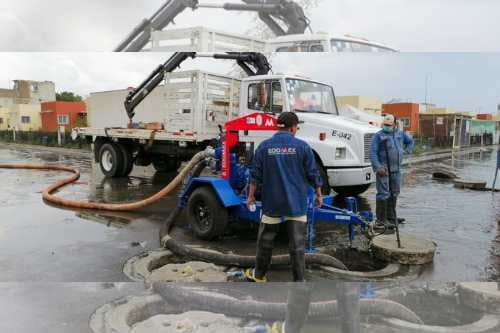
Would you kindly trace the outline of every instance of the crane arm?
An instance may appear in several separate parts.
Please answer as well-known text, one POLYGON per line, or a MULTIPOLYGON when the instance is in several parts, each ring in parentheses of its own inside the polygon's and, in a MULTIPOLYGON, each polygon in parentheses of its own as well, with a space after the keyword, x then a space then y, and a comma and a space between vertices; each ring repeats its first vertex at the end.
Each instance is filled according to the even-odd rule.
POLYGON ((114 50, 116 52, 140 52, 147 44, 151 38, 151 32, 161 30, 174 21, 175 17, 182 13, 185 9, 190 8, 194 10, 200 8, 219 8, 231 11, 250 11, 257 12, 260 18, 276 36, 295 34, 303 34, 309 26, 310 22, 301 6, 294 1, 286 0, 241 0, 245 3, 200 4, 198 0, 168 0, 148 19, 143 19, 132 31, 114 50), (286 31, 279 23, 279 21, 283 22, 286 26, 286 31))
POLYGON ((175 70, 186 60, 190 58, 203 57, 210 57, 217 59, 235 60, 239 66, 243 69, 248 76, 265 75, 272 69, 266 57, 262 54, 253 52, 234 52, 207 54, 192 52, 178 52, 173 55, 164 63, 160 65, 136 88, 128 94, 124 102, 125 109, 130 120, 135 116, 135 109, 165 78, 166 74, 175 70))
POLYGON ((295 34, 303 34, 310 25, 310 21, 305 14, 304 10, 297 2, 289 0, 241 0, 244 4, 233 3, 213 4, 197 4, 195 8, 222 8, 229 11, 253 11, 258 13, 259 17, 269 28, 276 36, 295 34), (283 22, 286 26, 286 31, 279 23, 279 21, 283 22))
POLYGON ((131 32, 114 50, 114 52, 139 52, 146 46, 150 39, 152 30, 161 30, 170 23, 173 22, 175 17, 176 17, 186 9, 189 8, 195 9, 198 3, 198 0, 167 0, 149 19, 145 19, 137 26, 131 32))

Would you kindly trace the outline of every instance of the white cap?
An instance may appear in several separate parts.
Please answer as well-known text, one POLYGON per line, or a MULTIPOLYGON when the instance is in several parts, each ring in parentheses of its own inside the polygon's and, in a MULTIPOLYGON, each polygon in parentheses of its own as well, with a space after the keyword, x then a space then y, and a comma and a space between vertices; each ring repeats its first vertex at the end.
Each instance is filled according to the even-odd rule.
POLYGON ((389 114, 385 115, 385 116, 383 120, 383 124, 386 125, 393 126, 395 122, 395 117, 393 115, 389 114))

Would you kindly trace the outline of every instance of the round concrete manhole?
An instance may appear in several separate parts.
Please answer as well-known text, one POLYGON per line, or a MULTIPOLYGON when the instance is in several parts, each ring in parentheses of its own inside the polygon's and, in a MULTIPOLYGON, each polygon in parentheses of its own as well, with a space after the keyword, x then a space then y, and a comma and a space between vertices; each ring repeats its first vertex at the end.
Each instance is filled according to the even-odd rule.
POLYGON ((167 303, 158 295, 150 293, 146 294, 126 297, 104 305, 96 310, 90 319, 89 325, 92 333, 147 333, 155 332, 162 333, 178 333, 241 332, 245 332, 239 319, 231 318, 221 314, 212 313, 204 311, 191 311, 179 313, 177 309, 171 306, 167 303))
POLYGON ((428 290, 427 289, 401 289, 397 292, 392 291, 392 293, 388 298, 405 306, 417 314, 422 319, 423 324, 406 322, 395 318, 383 318, 382 321, 391 327, 397 328, 402 332, 456 333, 475 333, 498 332, 500 329, 500 317, 477 310, 458 300, 456 296, 456 289, 451 290, 428 290))
POLYGON ((122 271, 133 281, 162 282, 227 282, 227 277, 226 268, 209 263, 197 261, 192 261, 184 262, 171 252, 167 250, 160 249, 160 250, 149 251, 129 259, 125 264, 122 271))
POLYGON ((417 278, 422 271, 422 267, 414 265, 412 266, 406 265, 402 265, 398 263, 389 263, 379 259, 371 254, 367 251, 363 251, 352 248, 344 248, 342 249, 328 250, 324 253, 334 256, 345 264, 349 270, 343 270, 331 267, 321 266, 319 274, 328 278, 339 279, 353 281, 362 281, 373 280, 377 281, 408 280, 413 280, 417 278))

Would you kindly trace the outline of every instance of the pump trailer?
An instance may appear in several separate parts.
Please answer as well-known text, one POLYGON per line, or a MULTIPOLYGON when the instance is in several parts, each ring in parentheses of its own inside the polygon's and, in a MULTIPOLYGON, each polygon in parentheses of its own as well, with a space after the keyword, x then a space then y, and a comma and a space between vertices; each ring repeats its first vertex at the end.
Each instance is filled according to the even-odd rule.
MULTIPOLYGON (((189 178, 179 195, 178 208, 186 208, 190 226, 197 237, 207 240, 222 235, 229 221, 241 220, 259 223, 262 216, 262 203, 257 201, 255 210, 247 208, 247 190, 250 179, 250 165, 254 151, 253 142, 240 141, 239 131, 249 132, 256 131, 274 131, 278 129, 276 117, 266 113, 253 113, 226 122, 219 147, 214 150, 213 157, 207 164, 211 166, 213 172, 221 176, 201 176, 195 175, 189 178)), ((347 224, 351 246, 356 234, 356 226, 360 227, 362 231, 368 234, 372 229, 373 214, 369 212, 358 212, 356 198, 352 197, 344 198, 346 209, 335 207, 338 199, 330 195, 325 196, 323 206, 317 209, 314 204, 314 192, 311 187, 308 203, 307 219, 308 221, 306 250, 309 254, 317 251, 314 243, 315 237, 315 226, 318 221, 322 222, 347 224)))

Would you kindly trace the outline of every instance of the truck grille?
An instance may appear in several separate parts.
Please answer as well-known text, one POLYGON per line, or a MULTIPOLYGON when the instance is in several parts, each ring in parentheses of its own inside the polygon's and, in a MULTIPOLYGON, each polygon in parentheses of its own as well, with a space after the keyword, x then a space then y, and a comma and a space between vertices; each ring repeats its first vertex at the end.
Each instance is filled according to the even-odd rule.
POLYGON ((364 161, 368 163, 370 163, 370 156, 371 144, 374 134, 375 133, 364 134, 364 161))

